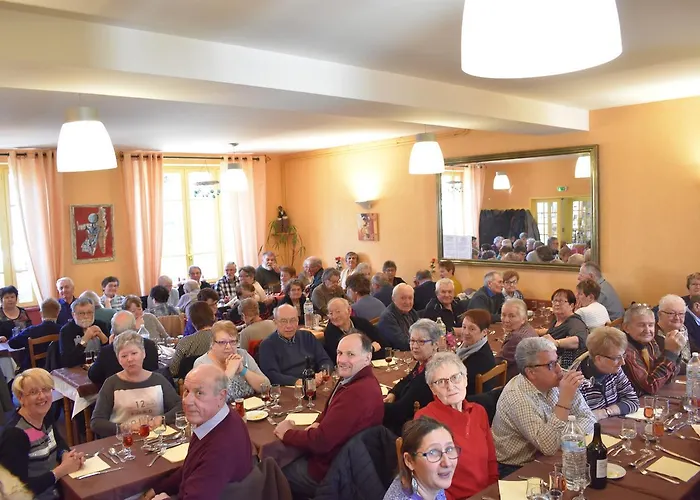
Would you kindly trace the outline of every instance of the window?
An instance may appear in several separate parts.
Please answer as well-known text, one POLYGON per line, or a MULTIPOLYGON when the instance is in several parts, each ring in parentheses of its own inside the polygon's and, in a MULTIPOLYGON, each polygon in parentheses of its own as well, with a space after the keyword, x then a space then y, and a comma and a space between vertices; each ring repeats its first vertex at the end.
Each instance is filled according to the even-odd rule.
POLYGON ((546 242, 547 238, 554 236, 568 243, 585 243, 592 239, 592 203, 589 197, 565 197, 564 198, 542 199, 536 199, 532 200, 533 207, 536 214, 538 227, 540 234, 540 241, 546 242))
POLYGON ((540 241, 546 242, 549 237, 554 236, 558 236, 558 201, 554 200, 550 200, 546 201, 537 201, 536 205, 537 223, 540 235, 540 241))
POLYGON ((19 291, 18 301, 21 306, 36 305, 38 295, 28 252, 17 192, 7 163, 0 163, 0 287, 14 285, 19 291))

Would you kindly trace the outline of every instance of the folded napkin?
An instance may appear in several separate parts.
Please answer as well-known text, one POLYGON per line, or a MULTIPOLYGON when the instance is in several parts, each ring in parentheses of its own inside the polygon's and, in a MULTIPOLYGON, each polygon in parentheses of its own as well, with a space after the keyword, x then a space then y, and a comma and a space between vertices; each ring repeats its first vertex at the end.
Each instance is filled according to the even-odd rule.
POLYGON ((640 409, 633 413, 632 413, 625 415, 625 418, 628 418, 638 420, 647 420, 644 416, 644 412, 643 408, 640 408, 640 409))
POLYGON ((264 406, 264 401, 261 399, 257 397, 253 396, 253 397, 246 398, 244 401, 244 408, 247 410, 251 410, 259 408, 263 406, 264 406))
POLYGON ((372 360, 372 362, 373 366, 378 368, 383 367, 387 367, 390 365, 392 366, 396 364, 396 361, 392 359, 391 363, 387 363, 385 359, 380 359, 378 360, 372 360))
MULTIPOLYGON (((166 431, 162 434, 164 437, 175 433, 179 431, 169 426, 166 426, 166 431)), ((158 437, 158 436, 155 432, 151 431, 147 439, 159 438, 158 437)))
POLYGON ((164 452, 163 457, 164 458, 172 463, 175 463, 184 461, 188 453, 189 443, 185 443, 168 449, 164 452))
POLYGON ((286 420, 291 420, 295 425, 300 426, 306 426, 310 425, 315 422, 318 417, 319 413, 291 413, 287 415, 286 420))
POLYGON ((662 457, 647 468, 647 470, 660 473, 674 477, 686 482, 688 481, 700 471, 700 467, 694 465, 687 462, 664 456, 662 457))
POLYGON ((387 386, 383 384, 380 384, 381 391, 383 396, 387 396, 389 392, 390 388, 387 386))
POLYGON ((509 481, 499 480, 498 483, 499 491, 501 500, 522 500, 526 498, 527 484, 527 480, 515 481, 509 481))
POLYGON ((110 468, 109 464, 104 461, 98 456, 94 456, 94 457, 87 459, 82 467, 78 471, 68 474, 72 478, 76 478, 88 474, 105 470, 110 468))
POLYGON ((685 385, 687 385, 687 382, 684 380, 676 380, 675 383, 685 385))
POLYGON ((395 380, 391 383, 395 386, 397 384, 402 380, 400 379, 396 379, 398 380, 395 380))
MULTIPOLYGON (((621 440, 615 437, 605 434, 601 434, 601 438, 606 448, 610 448, 620 442, 621 440)), ((586 445, 588 445, 592 442, 593 436, 592 434, 586 436, 586 445)))
POLYGON ((694 424, 691 426, 694 431, 698 434, 699 437, 700 435, 700 425, 694 424))

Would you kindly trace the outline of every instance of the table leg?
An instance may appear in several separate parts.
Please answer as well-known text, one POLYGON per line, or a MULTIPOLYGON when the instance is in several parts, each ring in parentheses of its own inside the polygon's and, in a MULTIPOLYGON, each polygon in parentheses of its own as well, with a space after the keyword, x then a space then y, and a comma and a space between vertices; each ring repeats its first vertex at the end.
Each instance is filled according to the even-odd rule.
POLYGON ((84 411, 85 422, 86 438, 86 442, 90 442, 94 440, 94 436, 92 432, 90 424, 91 418, 91 410, 89 405, 84 411))
POLYGON ((67 397, 63 398, 64 413, 66 432, 67 444, 71 447, 75 445, 73 434, 73 426, 71 417, 72 413, 72 401, 67 397))

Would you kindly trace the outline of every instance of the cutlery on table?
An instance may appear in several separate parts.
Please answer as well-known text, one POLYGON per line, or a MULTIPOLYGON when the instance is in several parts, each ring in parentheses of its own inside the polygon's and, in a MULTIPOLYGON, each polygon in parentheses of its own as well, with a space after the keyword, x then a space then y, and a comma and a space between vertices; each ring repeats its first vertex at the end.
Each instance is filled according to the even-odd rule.
POLYGON ((115 468, 112 468, 100 471, 90 473, 74 478, 79 480, 90 477, 107 473, 124 469, 124 467, 119 467, 115 468))
POLYGON ((643 475, 650 475, 666 481, 677 485, 681 483, 673 477, 665 475, 661 473, 658 473, 653 471, 649 471, 645 469, 641 470, 638 471, 643 475))
POLYGON ((105 449, 103 448, 100 449, 92 453, 86 454, 84 456, 85 459, 89 459, 95 457, 105 449))
POLYGON ((119 462, 111 455, 107 452, 103 452, 103 455, 113 462, 114 464, 118 464, 119 462))
POLYGON ((641 458, 634 462, 628 464, 631 468, 636 469, 641 468, 657 458, 656 455, 652 454, 648 456, 641 458))
POLYGON ((154 458, 147 464, 147 467, 149 467, 153 466, 157 459, 165 453, 166 449, 167 448, 163 448, 157 453, 156 454, 154 458))
POLYGON ((667 454, 695 465, 700 466, 700 462, 690 459, 674 452, 672 452, 664 448, 659 445, 656 445, 655 448, 656 449, 667 454))
POLYGON ((111 456, 114 457, 118 458, 122 463, 125 463, 124 457, 123 459, 121 455, 119 455, 114 447, 110 447, 108 451, 111 456))
POLYGON ((675 437, 677 437, 683 440, 693 440, 700 441, 700 437, 686 436, 678 434, 675 434, 675 437))

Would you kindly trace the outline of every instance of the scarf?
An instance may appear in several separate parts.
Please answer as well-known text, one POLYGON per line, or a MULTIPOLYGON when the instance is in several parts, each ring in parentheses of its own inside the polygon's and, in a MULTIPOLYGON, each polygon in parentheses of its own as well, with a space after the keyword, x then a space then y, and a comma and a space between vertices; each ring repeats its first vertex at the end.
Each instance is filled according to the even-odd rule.
POLYGON ((463 362, 470 356, 482 348, 486 344, 488 340, 486 336, 484 337, 471 346, 459 348, 456 353, 463 362))

